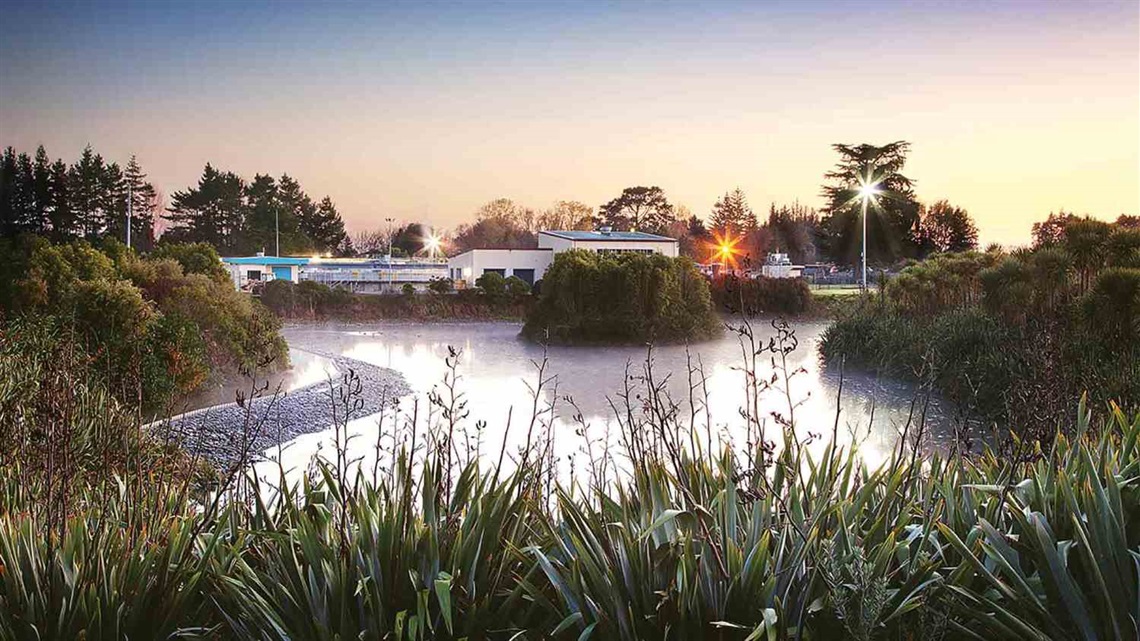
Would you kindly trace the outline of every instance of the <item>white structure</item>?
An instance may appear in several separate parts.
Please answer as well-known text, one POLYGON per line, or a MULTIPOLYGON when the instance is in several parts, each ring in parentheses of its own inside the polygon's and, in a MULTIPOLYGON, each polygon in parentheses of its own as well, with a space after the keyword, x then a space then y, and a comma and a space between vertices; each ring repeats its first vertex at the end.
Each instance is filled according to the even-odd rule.
POLYGON ((640 232, 619 232, 609 231, 604 228, 598 231, 539 231, 538 240, 539 249, 552 249, 555 253, 572 249, 584 249, 601 253, 657 253, 676 258, 679 252, 677 239, 640 232))
POLYGON ((792 263, 787 253, 769 253, 761 269, 761 275, 770 278, 797 278, 801 276, 803 267, 792 263))
POLYGON ((260 252, 256 256, 244 257, 222 257, 222 262, 227 269, 236 288, 240 290, 248 289, 256 284, 279 279, 288 280, 296 284, 299 280, 300 268, 309 262, 307 258, 298 258, 267 256, 260 252))
POLYGON ((505 277, 516 276, 531 285, 540 279, 553 260, 553 251, 549 249, 477 249, 465 252, 449 259, 448 264, 449 277, 458 284, 471 285, 486 272, 496 272, 505 277))
POLYGON ((448 262, 448 275, 459 288, 473 286, 476 280, 487 272, 496 272, 505 277, 516 276, 531 285, 541 279, 557 253, 573 249, 581 249, 603 253, 657 253, 672 257, 678 256, 678 243, 675 239, 641 232, 616 232, 601 230, 597 231, 543 231, 538 233, 538 249, 474 249, 450 258, 448 262))

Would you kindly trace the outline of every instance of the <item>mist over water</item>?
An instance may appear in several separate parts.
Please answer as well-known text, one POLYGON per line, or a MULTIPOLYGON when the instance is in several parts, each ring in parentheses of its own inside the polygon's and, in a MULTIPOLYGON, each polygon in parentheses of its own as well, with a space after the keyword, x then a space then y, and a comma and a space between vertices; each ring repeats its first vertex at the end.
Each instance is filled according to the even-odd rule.
MULTIPOLYGON (((726 331, 720 339, 688 346, 672 345, 649 348, 633 346, 555 346, 547 348, 519 339, 520 324, 505 322, 450 324, 381 323, 345 326, 291 327, 283 332, 294 351, 295 368, 304 381, 335 374, 306 350, 340 355, 401 372, 414 393, 398 402, 403 421, 417 410, 421 422, 441 413, 426 400, 431 391, 441 392, 451 348, 458 353, 458 389, 467 405, 465 422, 472 439, 480 437, 482 457, 495 460, 506 439, 507 457, 523 445, 535 400, 532 391, 538 380, 538 365, 546 358, 545 384, 538 405, 540 411, 553 403, 555 453, 564 467, 574 458, 582 461, 584 441, 574 417, 579 411, 593 438, 604 438, 608 428, 611 445, 619 440, 614 408, 624 415, 623 390, 630 384, 630 403, 638 413, 647 356, 652 359, 654 381, 664 385, 678 406, 679 422, 686 427, 693 422, 695 440, 744 443, 746 422, 739 412, 746 402, 745 348, 736 332, 726 331)), ((817 349, 827 322, 794 322, 798 348, 788 356, 788 370, 797 371, 785 396, 782 380, 758 397, 756 414, 764 420, 768 439, 780 440, 780 428, 774 415, 787 417, 792 404, 797 436, 818 450, 829 440, 836 422, 840 375, 838 368, 823 366, 817 349)), ((896 445, 913 410, 916 424, 922 404, 917 386, 850 371, 843 373, 842 394, 838 401, 838 440, 845 445, 857 442, 859 456, 872 467, 882 461, 896 445)), ((304 469, 315 454, 332 456, 334 436, 330 430, 299 437, 282 449, 281 458, 287 469, 304 469)), ((378 416, 353 419, 348 426, 350 456, 368 468, 376 455, 378 416)), ((951 433, 952 420, 944 403, 934 396, 926 409, 924 447, 940 448, 951 433)), ((776 372, 769 352, 756 357, 757 378, 769 381, 776 372)), ((757 345, 766 344, 775 332, 766 320, 753 325, 757 345)), ((385 430, 392 430, 390 415, 385 430)))

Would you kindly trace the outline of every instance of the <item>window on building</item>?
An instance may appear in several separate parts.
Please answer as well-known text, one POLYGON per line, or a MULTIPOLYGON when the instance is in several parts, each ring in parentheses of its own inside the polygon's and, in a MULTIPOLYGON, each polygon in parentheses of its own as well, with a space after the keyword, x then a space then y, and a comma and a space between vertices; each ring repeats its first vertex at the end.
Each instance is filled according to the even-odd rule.
POLYGON ((603 255, 628 253, 651 254, 656 253, 654 250, 641 248, 598 248, 596 252, 603 255))
POLYGON ((493 268, 491 269, 484 269, 483 272, 486 273, 496 273, 502 276, 506 277, 506 269, 493 268))
POLYGON ((529 285, 534 285, 535 269, 513 269, 513 275, 521 279, 529 285))
POLYGON ((248 270, 246 276, 247 274, 247 280, 256 281, 260 281, 262 274, 260 270, 248 270))

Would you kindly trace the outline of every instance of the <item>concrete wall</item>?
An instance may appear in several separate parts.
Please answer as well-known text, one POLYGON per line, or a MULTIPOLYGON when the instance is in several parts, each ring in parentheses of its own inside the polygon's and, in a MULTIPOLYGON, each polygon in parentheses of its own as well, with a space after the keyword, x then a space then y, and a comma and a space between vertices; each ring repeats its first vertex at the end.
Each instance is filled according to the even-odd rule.
POLYGON ((456 287, 472 287, 477 279, 488 270, 502 270, 504 277, 515 275, 515 270, 534 270, 534 281, 540 280, 552 261, 554 252, 546 249, 475 249, 451 258, 448 262, 448 274, 456 283, 456 287))

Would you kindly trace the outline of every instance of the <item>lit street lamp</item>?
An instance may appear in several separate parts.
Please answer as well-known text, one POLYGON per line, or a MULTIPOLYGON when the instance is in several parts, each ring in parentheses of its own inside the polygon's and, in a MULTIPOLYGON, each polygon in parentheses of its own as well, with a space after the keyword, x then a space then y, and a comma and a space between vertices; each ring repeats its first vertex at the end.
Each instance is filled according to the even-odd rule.
POLYGON ((860 180, 860 186, 858 190, 858 197, 861 201, 862 217, 862 289, 867 290, 867 217, 868 203, 873 202, 875 198, 880 192, 878 188, 878 181, 871 181, 869 176, 860 180))

